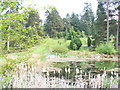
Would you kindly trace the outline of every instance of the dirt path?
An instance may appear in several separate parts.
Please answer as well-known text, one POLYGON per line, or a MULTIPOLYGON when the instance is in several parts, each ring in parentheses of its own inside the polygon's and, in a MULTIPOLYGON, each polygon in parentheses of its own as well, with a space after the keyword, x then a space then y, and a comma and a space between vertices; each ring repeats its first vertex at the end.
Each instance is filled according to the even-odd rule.
POLYGON ((55 59, 47 59, 47 61, 54 62, 64 62, 71 61, 78 62, 91 61, 120 61, 119 59, 107 58, 98 58, 100 59, 92 58, 59 58, 55 59))
POLYGON ((81 58, 77 57, 68 57, 62 58, 58 56, 57 56, 54 55, 54 58, 52 54, 50 58, 50 54, 49 57, 49 59, 48 57, 46 61, 53 62, 62 62, 73 61, 77 62, 88 61, 120 61, 120 59, 118 59, 118 56, 115 56, 111 55, 113 56, 109 55, 102 55, 98 54, 100 55, 94 55, 90 57, 79 57, 81 58))

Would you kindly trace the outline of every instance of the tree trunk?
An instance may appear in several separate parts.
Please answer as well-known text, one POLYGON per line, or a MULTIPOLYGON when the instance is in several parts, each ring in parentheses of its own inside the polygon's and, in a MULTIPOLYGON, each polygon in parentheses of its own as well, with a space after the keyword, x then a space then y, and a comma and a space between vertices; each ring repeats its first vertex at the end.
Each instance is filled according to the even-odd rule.
POLYGON ((0 32, 0 54, 2 51, 2 32, 0 32))
MULTIPOLYGON (((10 48, 9 50, 10 42, 10 37, 8 33, 7 45, 7 49, 9 52, 10 48)), ((10 27, 10 25, 8 28, 9 31, 10 27)))
POLYGON ((10 39, 8 35, 7 46, 7 50, 9 51, 10 50, 9 47, 10 43, 9 39, 10 39))
POLYGON ((109 0, 107 0, 107 43, 109 43, 109 0))
POLYGON ((119 22, 118 24, 116 36, 116 48, 118 51, 119 41, 119 22))
POLYGON ((119 44, 120 44, 119 40, 120 38, 119 39, 120 33, 120 7, 119 9, 120 6, 118 6, 118 23, 116 36, 116 47, 117 51, 119 48, 119 44))

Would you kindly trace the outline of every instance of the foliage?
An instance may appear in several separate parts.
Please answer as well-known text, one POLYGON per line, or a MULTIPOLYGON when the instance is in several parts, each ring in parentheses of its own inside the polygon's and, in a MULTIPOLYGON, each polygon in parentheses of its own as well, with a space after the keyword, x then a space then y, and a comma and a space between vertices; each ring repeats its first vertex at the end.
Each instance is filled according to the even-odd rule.
POLYGON ((106 12, 104 6, 105 5, 101 2, 99 2, 98 5, 97 14, 97 18, 95 22, 94 21, 95 25, 95 31, 93 35, 94 41, 93 42, 93 46, 96 47, 102 42, 106 40, 106 21, 105 23, 106 16, 106 12))
POLYGON ((53 38, 54 37, 58 37, 59 35, 57 34, 61 32, 62 30, 63 32, 64 27, 63 24, 62 19, 59 14, 57 10, 55 9, 53 9, 50 11, 47 10, 46 15, 47 13, 47 18, 45 23, 44 26, 44 30, 46 33, 47 34, 51 37, 53 38))
POLYGON ((85 31, 85 35, 87 35, 88 36, 93 34, 93 30, 94 26, 93 28, 94 22, 93 24, 94 20, 94 15, 92 11, 92 8, 90 3, 85 3, 86 5, 84 8, 83 12, 85 13, 82 15, 81 14, 80 24, 80 28, 82 32, 84 30, 85 31))
POLYGON ((72 25, 73 27, 76 32, 79 31, 80 27, 79 25, 80 25, 79 17, 78 14, 72 13, 70 20, 71 27, 72 25))
POLYGON ((1 22, 2 20, 1 29, 3 31, 0 31, 2 35, 2 49, 10 51, 8 50, 21 50, 26 49, 26 48, 34 45, 38 43, 40 38, 39 34, 38 36, 41 27, 39 27, 40 23, 40 20, 38 16, 37 10, 33 8, 25 8, 21 6, 20 6, 19 2, 15 1, 15 2, 11 3, 13 2, 7 2, 0 4, 1 10, 2 11, 3 13, 1 15, 2 17, 1 22), (3 11, 5 11, 5 9, 7 9, 7 12, 4 12, 3 11), (6 8, 9 8, 10 5, 10 9, 8 9, 6 8))
POLYGON ((79 38, 75 38, 74 41, 74 42, 77 46, 77 50, 78 49, 82 46, 82 43, 80 39, 79 38))
POLYGON ((70 47, 71 49, 76 50, 77 50, 77 45, 73 42, 71 40, 70 47))
POLYGON ((64 54, 68 52, 68 50, 66 46, 62 45, 57 45, 53 47, 53 51, 51 52, 59 53, 63 53, 64 54))
POLYGON ((74 28, 75 27, 71 27, 70 30, 66 30, 65 34, 66 34, 65 38, 67 39, 65 40, 72 40, 74 38, 80 38, 82 36, 80 32, 78 31, 77 33, 74 28))
POLYGON ((70 44, 70 48, 74 50, 79 50, 82 45, 82 43, 80 39, 78 38, 73 38, 75 39, 71 40, 70 44))
POLYGON ((87 39, 87 44, 89 48, 91 45, 91 40, 89 36, 87 39))
POLYGON ((71 25, 69 19, 67 18, 63 18, 63 21, 62 19, 64 26, 64 31, 69 30, 71 29, 71 25))
POLYGON ((38 11, 36 9, 29 7, 25 9, 27 10, 24 12, 28 14, 28 17, 26 21, 27 21, 26 26, 26 27, 30 27, 28 26, 35 27, 33 26, 37 27, 35 26, 40 25, 41 20, 40 19, 38 11))
POLYGON ((105 43, 107 44, 102 44, 97 47, 96 50, 98 53, 109 54, 115 54, 116 52, 114 48, 114 45, 110 43, 105 43))

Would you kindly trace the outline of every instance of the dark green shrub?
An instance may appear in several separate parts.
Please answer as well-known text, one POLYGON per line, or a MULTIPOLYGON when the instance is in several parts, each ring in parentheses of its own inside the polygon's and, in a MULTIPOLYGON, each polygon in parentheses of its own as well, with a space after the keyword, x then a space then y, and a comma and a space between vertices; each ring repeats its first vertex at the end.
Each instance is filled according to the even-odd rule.
POLYGON ((87 39, 87 44, 89 48, 91 45, 91 40, 89 36, 87 39))
POLYGON ((73 38, 75 39, 71 40, 70 44, 70 48, 74 50, 79 50, 82 45, 82 43, 80 39, 78 38, 73 38))
POLYGON ((81 48, 80 47, 82 46, 82 43, 80 39, 79 38, 75 38, 74 41, 74 42, 77 46, 77 50, 81 48))
POLYGON ((77 50, 77 46, 72 40, 70 43, 70 48, 74 50, 77 50))

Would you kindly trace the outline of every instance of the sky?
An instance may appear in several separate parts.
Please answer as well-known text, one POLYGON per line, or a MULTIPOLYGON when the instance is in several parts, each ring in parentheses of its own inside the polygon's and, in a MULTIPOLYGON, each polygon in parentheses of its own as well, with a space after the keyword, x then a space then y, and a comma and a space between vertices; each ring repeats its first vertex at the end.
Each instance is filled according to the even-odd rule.
POLYGON ((24 6, 28 6, 30 4, 36 4, 35 8, 37 8, 39 12, 40 16, 41 19, 45 19, 45 12, 44 7, 51 6, 49 5, 55 6, 57 10, 59 13, 59 14, 62 18, 66 16, 67 13, 71 14, 73 12, 77 14, 80 14, 83 10, 85 5, 83 4, 86 2, 90 2, 91 3, 94 14, 96 14, 97 7, 98 3, 97 5, 97 0, 25 0, 23 4, 24 6))

